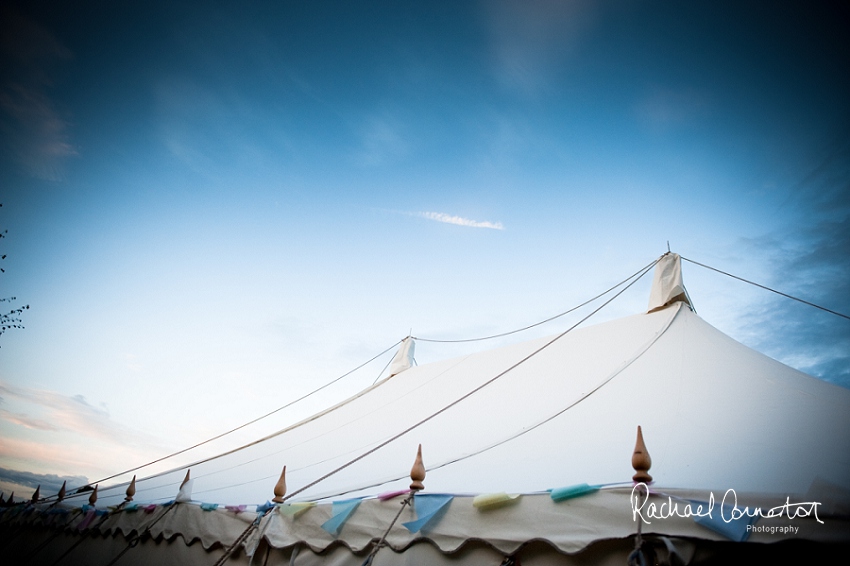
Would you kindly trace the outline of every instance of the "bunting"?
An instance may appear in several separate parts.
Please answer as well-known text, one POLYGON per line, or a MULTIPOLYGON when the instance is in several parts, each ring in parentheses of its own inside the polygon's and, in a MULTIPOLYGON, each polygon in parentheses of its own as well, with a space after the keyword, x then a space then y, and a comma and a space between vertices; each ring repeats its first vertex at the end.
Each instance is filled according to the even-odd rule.
MULTIPOLYGON (((717 515, 710 513, 703 516, 694 515, 693 519, 696 523, 717 533, 735 542, 745 542, 749 536, 750 532, 748 527, 756 523, 759 517, 754 517, 746 516, 728 521, 723 518, 724 512, 717 515)), ((694 503, 701 504, 708 507, 708 502, 692 501, 694 503)), ((727 507, 726 515, 731 515, 731 511, 727 507)))
POLYGON ((83 520, 79 524, 76 528, 80 531, 86 530, 91 523, 96 515, 96 511, 93 507, 89 506, 84 506, 84 507, 89 507, 89 509, 85 511, 85 516, 83 520))
POLYGON ((377 495, 377 499, 381 501, 385 501, 402 495, 406 495, 410 493, 409 489, 405 490, 400 490, 388 492, 380 493, 382 494, 377 495))
POLYGON ((553 501, 559 502, 593 493, 599 490, 603 486, 599 485, 590 485, 583 483, 550 490, 550 496, 553 501))
POLYGON ((448 504, 453 500, 454 496, 441 494, 417 494, 414 496, 413 507, 417 516, 417 520, 403 523, 403 526, 413 533, 423 530, 430 524, 435 525, 439 520, 448 508, 448 504))
POLYGON ((289 516, 296 518, 300 516, 311 508, 316 506, 316 502, 296 502, 294 503, 279 505, 278 509, 279 513, 284 516, 289 516))
POLYGON ((499 508, 516 502, 520 496, 519 494, 509 494, 502 492, 499 493, 481 494, 473 498, 473 506, 480 511, 484 511, 499 508))
POLYGON ((337 536, 343 525, 349 517, 359 505, 363 499, 360 498, 341 501, 334 501, 332 505, 332 517, 322 525, 323 529, 335 536, 337 536))

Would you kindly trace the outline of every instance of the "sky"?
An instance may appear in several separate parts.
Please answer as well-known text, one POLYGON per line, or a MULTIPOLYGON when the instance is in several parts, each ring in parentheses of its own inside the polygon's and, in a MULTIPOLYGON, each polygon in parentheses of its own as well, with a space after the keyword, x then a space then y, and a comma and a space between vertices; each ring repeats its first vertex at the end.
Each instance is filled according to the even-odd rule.
MULTIPOLYGON (((850 10, 839 3, 532 0, 524 2, 252 2, 3 2, 0 101, 0 243, 3 312, 26 305, 19 328, 0 334, 0 491, 55 493, 64 478, 77 486, 183 448, 267 413, 356 367, 406 336, 458 339, 504 332, 560 313, 628 277, 669 249, 681 255, 845 314, 850 308, 850 10)), ((684 261, 685 283, 699 315, 740 342, 819 378, 850 388, 850 322, 684 261)), ((221 446, 234 446, 284 426, 372 384, 392 352, 306 402, 229 436, 221 446)), ((418 364, 565 330, 562 320, 504 339, 465 346, 418 343, 418 364)), ((648 277, 596 316, 597 321, 643 312, 650 293, 648 277)))

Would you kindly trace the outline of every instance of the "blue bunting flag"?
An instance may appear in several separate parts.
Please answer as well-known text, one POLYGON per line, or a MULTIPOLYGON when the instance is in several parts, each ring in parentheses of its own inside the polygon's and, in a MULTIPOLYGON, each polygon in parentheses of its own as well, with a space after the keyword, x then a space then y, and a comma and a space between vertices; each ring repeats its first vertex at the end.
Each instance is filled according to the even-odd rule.
POLYGON ((430 523, 435 524, 443 514, 448 505, 453 499, 453 495, 435 494, 416 494, 414 497, 413 507, 417 515, 417 519, 403 524, 410 532, 415 533, 424 528, 430 523))
POLYGON ((322 525, 323 529, 335 536, 337 535, 348 518, 360 504, 361 498, 333 502, 332 507, 332 517, 322 525))

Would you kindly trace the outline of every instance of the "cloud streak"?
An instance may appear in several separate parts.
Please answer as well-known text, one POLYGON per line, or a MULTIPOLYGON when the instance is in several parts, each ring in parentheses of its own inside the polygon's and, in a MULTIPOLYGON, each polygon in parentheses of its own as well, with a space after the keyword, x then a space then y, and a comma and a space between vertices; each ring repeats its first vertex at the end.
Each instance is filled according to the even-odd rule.
MULTIPOLYGON (((53 391, 13 385, 0 380, 0 435, 4 438, 0 444, 0 461, 6 466, 35 473, 83 474, 100 477, 160 455, 167 450, 158 440, 113 420, 105 407, 93 405, 83 395, 69 395, 53 391)), ((12 485, 35 487, 33 483, 45 486, 48 482, 37 478, 27 483, 0 473, 0 490, 20 489, 12 485)))
POLYGON ((0 420, 33 430, 52 431, 65 431, 82 435, 89 438, 113 442, 138 444, 145 441, 139 434, 111 420, 109 413, 106 409, 92 405, 81 395, 69 396, 53 391, 16 386, 0 381, 0 392, 3 396, 3 402, 14 401, 22 410, 0 409, 0 420))
MULTIPOLYGON (((794 204, 801 218, 778 233, 744 243, 755 252, 770 257, 777 278, 772 284, 781 290, 842 313, 850 313, 850 262, 850 185, 850 127, 825 150, 823 159, 801 183, 794 187, 787 204, 794 204)), ((766 303, 750 312, 756 348, 790 365, 828 381, 850 388, 850 323, 846 320, 785 299, 771 297, 766 303)))
POLYGON ((6 63, 6 72, 0 86, 0 143, 16 163, 32 177, 53 181, 61 180, 63 176, 63 164, 68 157, 77 155, 76 149, 69 141, 69 123, 64 119, 49 95, 53 87, 52 72, 57 65, 72 58, 72 54, 46 29, 25 17, 10 6, 0 12, 0 31, 4 40, 0 43, 0 53, 6 63))
POLYGON ((497 80, 510 89, 528 94, 533 94, 551 84, 554 77, 564 65, 564 61, 571 56, 596 19, 597 3, 580 0, 528 0, 524 2, 512 2, 508 0, 482 3, 486 23, 490 33, 493 64, 497 80))
POLYGON ((461 226, 476 228, 484 228, 498 230, 504 230, 503 224, 499 222, 482 221, 478 221, 444 213, 436 212, 416 212, 414 215, 433 221, 461 226))
POLYGON ((15 413, 4 409, 0 409, 0 420, 5 420, 13 424, 27 428, 46 431, 58 431, 60 429, 54 425, 41 419, 35 419, 24 413, 15 413))
POLYGON ((635 111, 640 121, 650 128, 657 131, 684 125, 697 119, 703 119, 709 105, 708 96, 693 89, 683 89, 655 87, 637 104, 635 111))
POLYGON ((41 487, 41 492, 42 496, 51 495, 59 490, 64 482, 67 482, 69 488, 83 486, 88 484, 88 478, 84 476, 74 476, 68 475, 62 476, 55 474, 41 474, 24 471, 12 470, 0 467, 0 482, 31 488, 41 487))
POLYGON ((402 129, 397 121, 388 117, 371 117, 364 125, 360 133, 360 148, 354 155, 356 162, 363 166, 376 166, 383 165, 403 156, 408 152, 408 144, 401 133, 402 129))

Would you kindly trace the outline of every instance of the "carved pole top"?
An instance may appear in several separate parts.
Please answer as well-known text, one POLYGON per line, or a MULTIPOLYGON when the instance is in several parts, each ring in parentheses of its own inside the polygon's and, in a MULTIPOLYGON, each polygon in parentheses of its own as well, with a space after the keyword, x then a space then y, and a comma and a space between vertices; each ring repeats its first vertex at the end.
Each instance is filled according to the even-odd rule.
POLYGON ((98 484, 96 484, 89 498, 89 503, 91 506, 95 506, 98 496, 98 484))
POLYGON ((271 500, 275 503, 283 503, 284 497, 286 493, 287 489, 285 477, 286 475, 286 466, 284 466, 281 474, 279 479, 274 488, 274 493, 275 497, 271 500))
POLYGON ((636 472, 633 477, 633 481, 648 483, 652 481, 652 477, 648 472, 651 466, 651 458, 645 445, 640 425, 637 429, 637 435, 635 447, 632 457, 631 463, 636 472))
POLYGON ((136 475, 134 475, 125 493, 126 493, 125 501, 128 502, 132 501, 136 491, 136 475))
POLYGON ((416 458, 410 473, 410 477, 412 481, 409 488, 416 491, 425 489, 424 488, 423 480, 425 479, 426 473, 422 457, 422 446, 419 444, 416 458))

